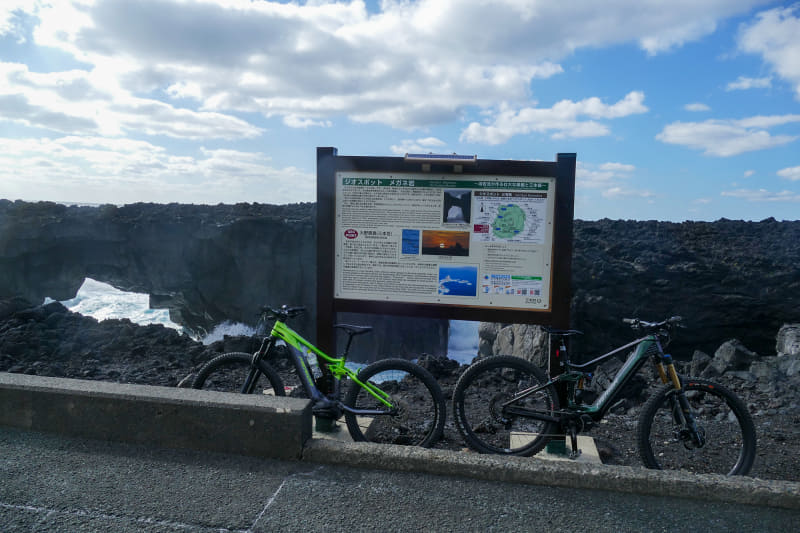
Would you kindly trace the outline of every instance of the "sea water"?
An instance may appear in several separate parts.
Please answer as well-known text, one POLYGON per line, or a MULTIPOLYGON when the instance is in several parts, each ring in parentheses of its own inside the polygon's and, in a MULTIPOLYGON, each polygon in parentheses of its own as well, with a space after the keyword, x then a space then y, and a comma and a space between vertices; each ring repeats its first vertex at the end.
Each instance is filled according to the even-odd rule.
MULTIPOLYGON (((74 298, 60 302, 72 311, 101 320, 126 318, 139 325, 160 324, 182 332, 184 328, 170 320, 168 309, 149 309, 149 295, 140 293, 122 291, 108 284, 87 277, 74 298)), ((448 357, 463 364, 469 364, 476 355, 478 348, 478 322, 451 320, 448 344, 448 357)), ((239 336, 253 336, 257 331, 252 327, 243 323, 224 321, 200 339, 205 345, 223 339, 224 335, 239 336)))
POLYGON ((149 309, 149 295, 138 293, 122 291, 110 285, 87 277, 74 298, 60 302, 66 307, 72 311, 86 316, 90 316, 100 321, 108 319, 121 319, 126 318, 139 325, 160 324, 178 330, 182 330, 181 326, 171 321, 169 317, 169 311, 165 309, 149 309))
POLYGON ((448 357, 462 364, 470 364, 477 354, 479 346, 479 322, 456 320, 450 320, 449 325, 448 352, 448 357))

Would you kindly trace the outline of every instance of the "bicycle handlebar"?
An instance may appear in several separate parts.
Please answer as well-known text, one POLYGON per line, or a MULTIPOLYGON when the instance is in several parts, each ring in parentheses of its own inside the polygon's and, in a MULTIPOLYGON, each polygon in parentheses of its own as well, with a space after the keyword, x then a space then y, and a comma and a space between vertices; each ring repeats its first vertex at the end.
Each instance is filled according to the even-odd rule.
POLYGON ((664 327, 670 328, 668 327, 677 326, 683 319, 679 316, 674 316, 659 322, 650 322, 635 318, 623 318, 622 321, 627 324, 631 325, 632 329, 656 329, 664 327))
POLYGON ((263 306, 261 310, 263 314, 267 314, 269 318, 277 318, 283 321, 289 318, 293 318, 306 312, 306 308, 302 306, 295 307, 291 307, 284 305, 277 309, 267 306, 263 306))

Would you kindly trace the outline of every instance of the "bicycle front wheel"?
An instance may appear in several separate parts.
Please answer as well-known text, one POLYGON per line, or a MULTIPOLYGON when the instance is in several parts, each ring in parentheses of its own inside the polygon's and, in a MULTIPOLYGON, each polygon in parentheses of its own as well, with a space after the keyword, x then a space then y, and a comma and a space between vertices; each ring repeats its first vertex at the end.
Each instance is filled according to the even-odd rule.
MULTIPOLYGON (((241 352, 232 352, 217 356, 201 367, 193 381, 192 388, 199 389, 240 393, 250 371, 253 357, 249 354, 241 352)), ((252 390, 257 394, 270 394, 278 396, 285 396, 285 391, 283 383, 277 372, 263 360, 258 362, 258 374, 252 390)))
POLYGON ((400 359, 385 359, 369 365, 359 372, 357 379, 363 383, 369 383, 380 389, 392 407, 388 407, 366 389, 351 381, 344 403, 348 407, 359 410, 370 410, 372 414, 345 413, 346 424, 353 439, 359 441, 429 447, 438 441, 442 434, 445 421, 445 400, 439 384, 427 370, 409 361, 400 359))
POLYGON ((646 467, 656 469, 685 470, 697 473, 714 473, 732 475, 743 475, 748 473, 754 461, 756 448, 756 436, 754 425, 745 405, 736 395, 724 387, 709 380, 694 378, 683 378, 683 387, 699 432, 705 442, 699 445, 693 441, 690 431, 682 422, 684 418, 672 385, 665 386, 645 404, 638 425, 638 442, 641 457, 646 467))
POLYGON ((470 366, 461 376, 454 391, 453 406, 456 426, 468 445, 476 451, 484 453, 529 456, 539 452, 557 431, 557 423, 527 417, 524 413, 529 412, 552 415, 559 405, 555 387, 549 386, 529 394, 524 394, 516 401, 507 403, 522 391, 544 385, 548 381, 543 371, 528 361, 514 356, 495 356, 483 359, 470 366))

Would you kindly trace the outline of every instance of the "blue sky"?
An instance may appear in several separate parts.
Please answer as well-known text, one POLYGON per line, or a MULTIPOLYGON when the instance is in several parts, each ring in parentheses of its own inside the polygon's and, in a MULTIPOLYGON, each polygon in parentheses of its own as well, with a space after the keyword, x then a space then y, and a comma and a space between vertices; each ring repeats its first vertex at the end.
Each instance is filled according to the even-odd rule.
POLYGON ((479 158, 554 160, 558 152, 577 152, 576 218, 685 220, 800 219, 800 3, 750 0, 566 0, 423 0, 274 2, 241 0, 3 0, 0 4, 0 198, 122 204, 140 201, 208 204, 246 202, 279 204, 315 200, 316 146, 335 146, 342 155, 400 156, 408 152, 476 154, 479 158))

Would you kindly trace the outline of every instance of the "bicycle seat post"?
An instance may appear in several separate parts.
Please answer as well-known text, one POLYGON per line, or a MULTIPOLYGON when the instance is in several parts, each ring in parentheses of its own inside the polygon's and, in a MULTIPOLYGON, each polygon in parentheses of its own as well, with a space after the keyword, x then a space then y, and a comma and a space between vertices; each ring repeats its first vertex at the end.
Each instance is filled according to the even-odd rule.
MULTIPOLYGON (((552 339, 553 336, 557 337, 558 346, 556 348, 556 358, 560 367, 565 367, 569 362, 569 357, 568 352, 565 341, 565 336, 559 332, 555 331, 548 331, 549 334, 552 339)), ((551 339, 550 345, 552 346, 553 343, 551 339)))
POLYGON ((349 350, 353 340, 354 336, 354 332, 352 331, 347 331, 348 337, 342 357, 346 359, 349 353, 349 350))
POLYGON ((335 324, 334 328, 343 330, 344 332, 348 334, 348 337, 342 357, 346 359, 354 337, 358 335, 366 333, 372 330, 372 327, 368 326, 357 326, 342 324, 335 324))

